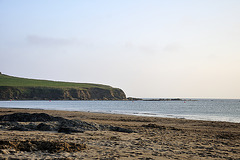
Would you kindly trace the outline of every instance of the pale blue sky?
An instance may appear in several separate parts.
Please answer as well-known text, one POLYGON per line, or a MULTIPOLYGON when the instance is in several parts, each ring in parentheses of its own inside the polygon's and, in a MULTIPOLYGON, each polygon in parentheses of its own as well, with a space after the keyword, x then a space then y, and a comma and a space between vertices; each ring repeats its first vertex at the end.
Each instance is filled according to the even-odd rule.
POLYGON ((23 77, 65 81, 86 82, 106 84, 123 89, 128 96, 139 97, 217 98, 240 98, 240 0, 234 0, 121 0, 117 1, 109 0, 43 0, 39 1, 23 0, 0 0, 0 71, 6 74, 23 77))

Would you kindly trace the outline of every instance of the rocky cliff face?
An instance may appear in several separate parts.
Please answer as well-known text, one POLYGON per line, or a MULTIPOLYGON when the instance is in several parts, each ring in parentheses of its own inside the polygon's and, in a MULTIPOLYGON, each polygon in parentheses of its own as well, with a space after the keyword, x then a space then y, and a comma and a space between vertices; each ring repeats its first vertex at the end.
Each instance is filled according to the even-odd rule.
POLYGON ((41 87, 16 87, 0 86, 0 100, 7 100, 11 99, 18 100, 121 100, 126 99, 126 95, 125 94, 121 89, 115 88, 108 89, 94 88, 85 89, 77 88, 61 88, 41 87))

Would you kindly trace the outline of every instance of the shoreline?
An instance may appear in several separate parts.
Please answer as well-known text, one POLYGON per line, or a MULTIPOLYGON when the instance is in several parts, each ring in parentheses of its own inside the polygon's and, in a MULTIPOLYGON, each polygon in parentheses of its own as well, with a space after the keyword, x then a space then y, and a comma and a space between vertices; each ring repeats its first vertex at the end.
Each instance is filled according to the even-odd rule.
POLYGON ((23 151, 4 150, 0 149, 0 157, 6 158, 33 159, 91 159, 175 159, 240 159, 240 123, 205 121, 169 118, 149 117, 115 114, 97 113, 74 111, 45 110, 39 109, 26 109, 20 108, 16 109, 10 108, 0 108, 0 116, 15 113, 44 113, 56 117, 62 117, 71 120, 80 120, 88 123, 92 123, 102 125, 111 125, 132 130, 136 132, 130 133, 111 131, 103 131, 99 130, 95 131, 86 131, 82 133, 75 133, 67 134, 54 132, 40 131, 20 131, 0 129, 0 141, 44 141, 63 142, 70 143, 83 144, 87 146, 87 148, 76 152, 69 152, 65 151, 56 153, 52 153, 36 151, 29 152, 23 151))
POLYGON ((150 113, 139 113, 129 114, 109 112, 100 112, 85 111, 69 110, 46 109, 34 108, 18 108, 4 107, 0 107, 0 109, 16 109, 37 110, 55 111, 60 111, 75 112, 92 113, 106 114, 115 115, 120 115, 133 116, 142 117, 163 118, 178 119, 198 121, 215 122, 222 122, 233 123, 240 124, 240 122, 236 121, 217 120, 209 120, 202 118, 195 118, 197 119, 192 118, 180 117, 182 116, 177 117, 173 115, 171 115, 161 116, 156 114, 150 113))
POLYGON ((16 108, 18 107, 38 109, 62 110, 90 112, 104 113, 129 115, 144 116, 157 117, 168 118, 187 119, 192 120, 215 121, 227 122, 240 123, 239 111, 237 110, 239 105, 238 100, 231 100, 227 101, 219 99, 213 101, 211 100, 204 100, 196 102, 194 101, 186 102, 177 102, 179 101, 171 102, 161 102, 127 101, 122 102, 118 101, 81 101, 45 101, 4 101, 0 102, 0 107, 12 107, 16 108), (205 104, 207 108, 205 110, 205 104), (223 104, 225 106, 220 106, 223 104))

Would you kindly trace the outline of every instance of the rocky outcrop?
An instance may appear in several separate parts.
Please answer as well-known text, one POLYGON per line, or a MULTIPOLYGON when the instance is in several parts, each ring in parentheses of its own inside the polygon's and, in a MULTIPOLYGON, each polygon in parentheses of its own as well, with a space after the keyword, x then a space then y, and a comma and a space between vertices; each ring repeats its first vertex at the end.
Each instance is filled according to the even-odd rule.
POLYGON ((67 119, 60 117, 56 117, 43 113, 32 113, 34 114, 26 113, 13 113, 15 114, 1 115, 0 118, 0 129, 4 130, 8 130, 29 131, 56 131, 60 133, 65 133, 69 134, 73 132, 78 132, 82 133, 86 131, 113 131, 120 132, 131 133, 135 132, 133 130, 115 126, 109 125, 103 125, 95 123, 89 123, 84 121, 78 120, 73 120, 67 119))
POLYGON ((7 100, 11 99, 18 100, 121 100, 126 99, 126 95, 125 94, 121 89, 115 88, 106 89, 98 88, 89 88, 85 89, 79 88, 65 88, 43 87, 18 87, 0 86, 0 100, 7 100))

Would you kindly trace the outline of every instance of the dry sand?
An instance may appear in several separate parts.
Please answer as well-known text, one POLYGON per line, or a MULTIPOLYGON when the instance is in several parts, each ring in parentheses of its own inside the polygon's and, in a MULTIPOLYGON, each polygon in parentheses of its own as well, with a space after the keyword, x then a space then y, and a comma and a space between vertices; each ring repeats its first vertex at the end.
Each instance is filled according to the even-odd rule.
POLYGON ((88 122, 92 122, 100 124, 109 124, 120 127, 134 130, 136 133, 129 133, 110 131, 87 131, 83 133, 77 133, 67 134, 54 132, 38 131, 16 131, 0 130, 0 141, 21 142, 41 141, 46 142, 59 142, 68 144, 72 143, 77 144, 83 144, 87 147, 80 151, 63 151, 59 152, 35 151, 30 152, 26 151, 20 151, 10 148, 0 149, 0 159, 141 159, 145 160, 150 159, 231 159, 240 159, 240 123, 216 122, 176 119, 132 116, 95 113, 60 111, 25 109, 12 109, 0 108, 0 115, 3 115, 22 112, 25 113, 46 113, 53 116, 63 117, 69 119, 77 119, 88 122))

